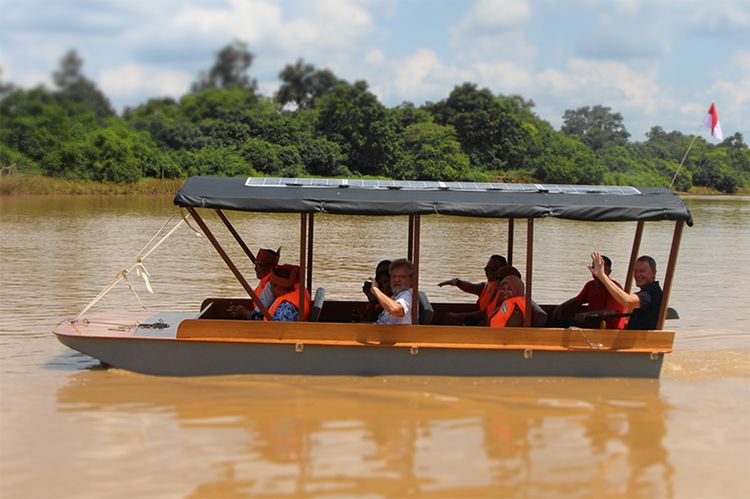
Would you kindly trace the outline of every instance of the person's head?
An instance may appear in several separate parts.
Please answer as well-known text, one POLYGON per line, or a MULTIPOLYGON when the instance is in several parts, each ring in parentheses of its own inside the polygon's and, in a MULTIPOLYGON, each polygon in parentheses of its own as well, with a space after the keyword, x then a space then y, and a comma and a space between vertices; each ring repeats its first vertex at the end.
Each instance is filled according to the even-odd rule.
POLYGON ((611 259, 606 256, 602 255, 602 261, 603 259, 605 273, 606 275, 610 275, 612 270, 612 264, 611 259))
POLYGON ((276 251, 269 249, 260 248, 257 253, 254 266, 257 279, 260 279, 266 276, 270 273, 274 266, 278 265, 280 254, 280 248, 276 251))
POLYGON ((273 296, 276 298, 292 291, 297 283, 299 278, 299 266, 286 264, 278 266, 272 268, 270 276, 270 283, 273 296))
POLYGON ((392 262, 391 261, 386 259, 387 260, 383 260, 377 264, 376 269, 376 276, 382 273, 389 274, 389 269, 392 262))
POLYGON ((376 275, 375 279, 379 289, 387 295, 391 295, 390 274, 387 269, 384 271, 379 271, 376 275))
POLYGON ((499 289, 500 296, 504 300, 514 297, 524 295, 524 285, 520 278, 514 275, 508 275, 500 282, 499 289))
POLYGON ((514 266, 506 265, 499 268, 498 270, 494 275, 494 280, 501 281, 506 277, 511 275, 516 277, 520 280, 522 278, 521 274, 514 266))
POLYGON ((656 262, 652 257, 644 255, 638 258, 634 264, 633 273, 633 277, 637 286, 640 288, 646 286, 655 280, 656 276, 656 262))
POLYGON ((390 273, 390 285, 393 294, 398 293, 412 287, 413 263, 406 259, 396 259, 391 264, 389 269, 390 273))
POLYGON ((506 258, 500 255, 495 254, 490 257, 485 267, 484 268, 485 274, 488 280, 496 280, 495 273, 502 267, 506 266, 507 262, 506 258))

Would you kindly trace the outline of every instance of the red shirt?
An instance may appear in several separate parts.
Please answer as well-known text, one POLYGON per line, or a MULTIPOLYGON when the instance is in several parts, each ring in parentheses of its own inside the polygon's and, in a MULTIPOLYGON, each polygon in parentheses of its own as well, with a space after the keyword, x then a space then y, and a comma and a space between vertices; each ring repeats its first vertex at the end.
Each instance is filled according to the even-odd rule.
MULTIPOLYGON (((609 309, 619 314, 624 313, 624 306, 619 303, 607 290, 607 289, 596 280, 589 280, 576 298, 584 303, 588 303, 586 311, 595 311, 605 309, 609 309)), ((608 329, 623 329, 625 325, 625 317, 608 318, 606 321, 608 329)), ((621 289, 621 285, 615 281, 612 281, 621 289)))

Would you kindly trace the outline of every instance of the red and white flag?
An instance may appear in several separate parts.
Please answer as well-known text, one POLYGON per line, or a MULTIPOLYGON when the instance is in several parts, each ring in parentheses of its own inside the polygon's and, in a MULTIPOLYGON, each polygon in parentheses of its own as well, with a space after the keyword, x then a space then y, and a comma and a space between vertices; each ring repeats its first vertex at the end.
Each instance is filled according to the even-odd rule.
POLYGON ((714 105, 713 101, 710 107, 704 120, 704 125, 711 130, 711 135, 719 140, 723 140, 723 134, 720 125, 718 115, 715 104, 714 105))

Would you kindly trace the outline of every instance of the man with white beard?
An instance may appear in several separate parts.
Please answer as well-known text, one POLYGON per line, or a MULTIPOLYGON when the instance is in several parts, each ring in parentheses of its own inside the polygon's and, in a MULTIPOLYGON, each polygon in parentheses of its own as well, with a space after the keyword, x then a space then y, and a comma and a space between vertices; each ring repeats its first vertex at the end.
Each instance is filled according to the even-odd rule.
POLYGON ((406 259, 397 259, 392 262, 390 266, 390 282, 393 295, 389 297, 379 289, 375 280, 372 280, 372 293, 383 309, 375 323, 376 324, 411 324, 412 288, 412 283, 413 263, 406 259))

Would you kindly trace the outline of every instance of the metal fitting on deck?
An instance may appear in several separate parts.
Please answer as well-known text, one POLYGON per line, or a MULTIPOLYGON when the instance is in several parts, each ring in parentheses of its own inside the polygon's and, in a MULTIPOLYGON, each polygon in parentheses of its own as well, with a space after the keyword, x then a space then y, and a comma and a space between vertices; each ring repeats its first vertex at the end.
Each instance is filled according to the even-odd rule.
POLYGON ((300 353, 302 353, 304 349, 304 344, 302 343, 296 343, 295 346, 295 352, 300 353))
POLYGON ((523 353, 524 358, 527 359, 531 359, 533 356, 533 350, 531 349, 525 349, 523 353))
POLYGON ((418 355, 419 351, 419 347, 415 345, 414 345, 410 347, 410 354, 413 355, 418 355))

